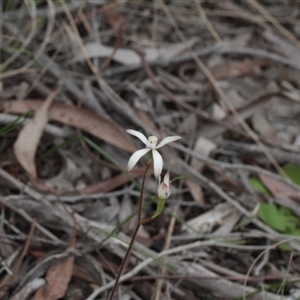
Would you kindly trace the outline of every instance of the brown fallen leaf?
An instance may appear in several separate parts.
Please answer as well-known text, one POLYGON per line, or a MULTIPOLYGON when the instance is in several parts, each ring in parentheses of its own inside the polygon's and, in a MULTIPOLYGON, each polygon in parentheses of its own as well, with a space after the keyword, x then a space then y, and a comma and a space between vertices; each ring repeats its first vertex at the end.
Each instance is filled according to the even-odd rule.
POLYGON ((298 191, 291 186, 286 183, 280 181, 263 174, 259 174, 260 179, 263 183, 275 197, 282 199, 288 199, 286 198, 294 199, 298 199, 299 202, 300 200, 300 195, 299 191, 298 191))
MULTIPOLYGON (((131 153, 135 151, 135 147, 131 140, 126 133, 125 130, 113 121, 88 110, 60 103, 56 103, 54 102, 49 110, 49 120, 55 121, 75 127, 89 133, 94 136, 131 153)), ((8 113, 21 114, 31 109, 37 111, 44 102, 40 100, 25 100, 23 101, 4 101, 0 102, 0 110, 4 110, 8 113)))
MULTIPOLYGON (((35 294, 34 300, 55 300, 60 299, 64 297, 66 293, 71 279, 73 274, 74 262, 75 257, 72 255, 65 259, 49 268, 46 275, 47 285, 39 289, 35 294)), ((73 216, 72 217, 74 222, 73 235, 70 244, 67 249, 71 250, 74 249, 76 244, 76 222, 73 216)))
POLYGON ((95 274, 93 274, 90 272, 85 268, 81 266, 75 264, 73 270, 73 276, 83 280, 84 281, 96 284, 99 284, 99 282, 96 277, 95 274))
POLYGON ((118 4, 119 1, 114 0, 113 3, 110 3, 103 6, 104 15, 105 15, 108 22, 111 27, 117 31, 121 31, 124 32, 124 24, 125 24, 123 16, 120 10, 119 3, 118 4))
POLYGON ((35 163, 35 157, 37 148, 44 129, 48 121, 48 111, 58 91, 58 90, 52 92, 44 102, 42 102, 40 106, 36 111, 35 115, 31 122, 27 123, 23 127, 20 131, 17 139, 14 145, 14 153, 18 161, 27 172, 35 178, 37 177, 37 173, 35 163))
POLYGON ((286 183, 280 181, 263 174, 259 174, 259 178, 268 189, 273 195, 276 203, 284 206, 290 209, 298 216, 300 216, 300 211, 299 207, 300 199, 300 195, 299 191, 295 189, 291 186, 286 183))
POLYGON ((67 290, 69 282, 72 276, 73 272, 74 256, 72 256, 67 258, 58 264, 51 267, 48 271, 46 277, 48 285, 38 290, 35 295, 35 300, 54 300, 62 298, 65 294, 67 290))
MULTIPOLYGON (((193 38, 186 43, 182 43, 174 44, 171 46, 159 49, 151 47, 142 49, 145 53, 145 57, 148 63, 159 61, 163 61, 163 62, 171 60, 171 59, 184 51, 189 47, 191 47, 197 42, 198 38, 193 38)), ((85 45, 86 52, 89 58, 110 57, 114 51, 114 47, 107 46, 97 41, 95 42, 87 42, 85 45)), ((113 60, 119 63, 126 65, 140 65, 140 58, 132 49, 122 48, 118 48, 113 57, 113 60)), ((74 58, 73 62, 84 61, 85 57, 81 52, 78 52, 74 58)))
POLYGON ((194 182, 190 180, 186 180, 186 182, 185 182, 190 191, 195 202, 201 207, 203 207, 205 204, 203 193, 203 191, 201 187, 197 184, 194 182))
POLYGON ((217 80, 225 78, 231 78, 243 76, 247 75, 252 74, 255 70, 265 66, 269 63, 267 59, 253 60, 246 59, 242 61, 235 61, 227 63, 225 63, 213 66, 211 69, 212 74, 217 80))

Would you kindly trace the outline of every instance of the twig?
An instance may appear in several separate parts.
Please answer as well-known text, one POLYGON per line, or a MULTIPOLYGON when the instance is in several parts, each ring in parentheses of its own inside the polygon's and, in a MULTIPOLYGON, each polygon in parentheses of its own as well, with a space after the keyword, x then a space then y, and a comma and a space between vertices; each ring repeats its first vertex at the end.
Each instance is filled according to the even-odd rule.
MULTIPOLYGON (((161 252, 161 253, 151 256, 153 257, 148 258, 142 262, 130 271, 122 276, 120 278, 119 282, 125 281, 131 278, 140 272, 144 268, 152 262, 162 257, 182 252, 185 252, 189 250, 196 249, 204 247, 206 248, 210 246, 215 246, 216 244, 221 245, 221 244, 213 240, 211 241, 199 241, 189 244, 180 246, 170 249, 161 252)), ((115 284, 115 281, 112 281, 107 284, 95 290, 86 300, 93 300, 99 295, 110 288, 115 284)), ((182 274, 187 274, 184 270, 187 266, 182 266, 181 270, 177 270, 182 274)), ((252 288, 246 288, 247 293, 251 291, 253 292, 252 288)), ((211 276, 212 272, 206 271, 207 272, 206 276, 211 276)), ((228 247, 228 243, 223 243, 223 247, 228 247)), ((227 282, 229 284, 231 283, 227 281, 223 281, 223 285, 227 282)), ((205 269, 203 267, 202 272, 203 275, 205 269)), ((190 274, 188 273, 186 277, 189 278, 190 274)), ((272 299, 278 299, 280 298, 269 298, 272 299)), ((200 278, 198 274, 196 278, 200 278)), ((213 275, 217 278, 219 276, 213 275)), ((274 294, 270 294, 270 297, 273 295, 274 294)), ((239 246, 238 244, 233 246, 239 246)), ((262 297, 258 299, 263 299, 262 297)), ((192 275, 191 279, 194 276, 192 275)))
MULTIPOLYGON (((45 127, 45 132, 46 132, 56 137, 65 138, 69 138, 67 137, 73 136, 73 130, 70 128, 66 127, 62 127, 62 128, 51 124, 47 124, 45 127)), ((15 115, 3 113, 0 113, 0 123, 5 124, 11 123, 12 122, 16 120, 17 116, 15 115)), ((22 124, 26 124, 27 123, 32 122, 32 118, 26 118, 22 124)))
MULTIPOLYGON (((265 224, 261 221, 254 217, 253 215, 234 199, 226 193, 216 184, 212 181, 210 180, 200 173, 199 173, 185 163, 181 161, 178 162, 185 167, 191 173, 209 188, 222 198, 233 206, 240 212, 249 218, 251 218, 251 222, 252 222, 257 226, 267 232, 274 235, 274 237, 279 237, 279 236, 278 232, 277 232, 270 227, 265 224)), ((296 243, 293 243, 292 246, 293 247, 299 251, 300 251, 300 245, 296 243)))
POLYGON ((204 22, 205 22, 206 26, 211 34, 215 39, 218 43, 222 42, 222 40, 218 33, 215 30, 211 23, 207 17, 200 1, 199 0, 195 0, 196 5, 204 22))
MULTIPOLYGON (((6 12, 5 15, 5 19, 11 19, 15 20, 16 19, 20 19, 27 16, 28 15, 28 11, 26 10, 22 10, 18 9, 18 10, 6 12)), ((71 2, 67 4, 70 11, 74 11, 84 4, 84 2, 78 1, 80 2, 75 1, 77 2, 71 2)), ((49 13, 49 12, 48 8, 41 8, 43 9, 38 9, 36 14, 38 18, 39 17, 47 17, 49 13)), ((59 6, 55 8, 57 16, 59 14, 65 13, 64 12, 64 8, 63 6, 59 6)))
MULTIPOLYGON (((237 151, 240 153, 245 153, 251 155, 263 155, 262 150, 257 145, 248 143, 239 142, 231 141, 226 141, 226 140, 218 143, 219 145, 227 147, 227 149, 229 149, 237 151)), ((272 147, 268 147, 268 151, 272 153, 272 154, 278 161, 283 162, 287 162, 285 161, 292 162, 298 164, 300 164, 300 159, 299 152, 295 151, 287 151, 283 149, 280 149, 272 147)))
MULTIPOLYGON (((208 46, 194 51, 195 55, 198 57, 202 57, 214 54, 222 54, 243 55, 247 55, 253 57, 257 57, 266 58, 271 60, 275 62, 278 62, 297 70, 300 70, 300 62, 298 61, 289 59, 283 56, 263 49, 259 49, 248 47, 243 47, 232 45, 228 43, 224 42, 208 46)), ((158 61, 149 63, 150 66, 158 66, 167 67, 173 64, 179 64, 193 60, 193 57, 191 53, 187 53, 178 57, 174 57, 169 61, 158 61)), ((129 66, 124 66, 111 68, 103 72, 102 76, 107 77, 111 77, 115 75, 129 72, 140 69, 144 65, 140 64, 129 66)))
MULTIPOLYGON (((8 181, 21 191, 22 191, 29 195, 36 200, 41 202, 51 209, 53 209, 52 208, 48 201, 45 201, 46 197, 32 189, 28 186, 24 184, 17 179, 12 176, 0 167, 0 177, 8 181)), ((0 199, 0 202, 4 205, 17 212, 27 220, 31 222, 32 222, 32 218, 23 210, 19 210, 14 208, 13 206, 6 202, 0 199)), ((51 239, 57 242, 62 243, 58 238, 46 229, 37 223, 36 226, 40 231, 51 239)), ((53 210, 53 213, 61 219, 62 218, 58 213, 57 211, 53 210)))
MULTIPOLYGON (((132 277, 139 272, 153 261, 161 257, 169 255, 175 253, 181 252, 184 246, 180 246, 175 248, 164 251, 158 254, 154 257, 151 257, 145 260, 138 265, 133 269, 124 275, 119 278, 119 282, 122 282, 132 277)), ((101 287, 101 288, 95 290, 86 300, 93 300, 100 294, 106 290, 114 286, 116 281, 117 280, 109 282, 107 285, 101 287)), ((185 245, 184 249, 190 249, 196 247, 203 246, 212 245, 216 242, 212 241, 208 241, 204 242, 197 242, 192 245, 187 246, 185 245)))
POLYGON ((29 295, 36 291, 45 285, 46 285, 46 283, 45 279, 39 278, 37 278, 32 281, 27 283, 20 292, 19 292, 13 296, 10 300, 23 300, 27 299, 29 295))
POLYGON ((135 124, 141 127, 141 129, 145 127, 143 123, 137 118, 135 113, 133 109, 118 95, 102 77, 97 69, 92 62, 88 54, 75 23, 75 22, 64 0, 62 0, 62 4, 65 10, 65 12, 76 37, 81 50, 88 65, 93 74, 96 76, 98 84, 103 90, 105 94, 111 101, 113 105, 121 111, 123 115, 125 114, 129 117, 131 121, 137 123, 135 124))
POLYGON ((22 277, 21 281, 15 289, 16 293, 17 292, 22 289, 23 286, 27 283, 32 281, 36 278, 38 278, 44 275, 49 268, 53 265, 58 263, 74 254, 72 251, 63 251, 65 252, 52 254, 47 256, 40 261, 22 277))
MULTIPOLYGON (((33 222, 33 218, 29 215, 22 209, 15 208, 14 206, 8 203, 0 198, 0 204, 7 207, 11 210, 15 212, 21 216, 28 222, 33 222)), ((59 245, 63 245, 64 243, 60 240, 48 230, 38 223, 36 223, 36 228, 47 237, 54 241, 55 243, 59 245)))
MULTIPOLYGON (((227 169, 232 169, 230 170, 238 169, 247 171, 252 172, 258 174, 263 174, 275 179, 281 182, 283 182, 287 184, 297 190, 300 191, 300 187, 292 182, 290 179, 283 177, 272 172, 261 168, 245 164, 236 164, 221 162, 210 158, 200 154, 183 146, 174 144, 175 145, 170 145, 176 149, 189 154, 203 162, 209 165, 209 164, 216 165, 222 168, 227 169)), ((277 149, 268 148, 271 152, 274 151, 273 155, 279 159, 279 158, 276 153, 277 149)), ((259 148, 255 145, 249 145, 248 144, 247 149, 254 147, 254 149, 258 149, 259 148)), ((296 155, 295 153, 295 157, 296 159, 296 155)))
MULTIPOLYGON (((21 32, 18 36, 22 42, 23 43, 18 51, 14 51, 12 55, 5 61, 0 66, 1 69, 6 66, 8 65, 12 62, 25 51, 27 46, 31 43, 37 31, 37 28, 36 3, 31 1, 26 3, 26 4, 31 6, 31 10, 30 17, 32 18, 30 34, 25 38, 23 34, 21 32)), ((17 31, 16 26, 11 23, 4 22, 3 24, 6 29, 10 31, 14 36, 16 32, 17 31)), ((27 69, 27 67, 24 68, 27 69)))
POLYGON ((281 25, 268 11, 255 0, 247 0, 247 2, 257 9, 265 18, 269 21, 288 39, 295 45, 296 45, 299 50, 300 48, 300 41, 290 32, 281 25))
POLYGON ((21 266, 22 263, 26 254, 29 248, 30 243, 34 233, 36 221, 34 220, 32 224, 31 225, 30 231, 23 250, 15 265, 14 265, 12 269, 13 271, 13 276, 11 276, 8 274, 5 276, 1 283, 0 287, 0 291, 1 291, 5 290, 8 286, 12 285, 16 279, 19 273, 21 266))
POLYGON ((267 249, 269 250, 265 252, 261 261, 260 262, 254 269, 253 275, 256 276, 258 276, 261 272, 264 267, 269 263, 270 255, 270 249, 267 249))
POLYGON ((186 103, 181 101, 158 82, 155 78, 155 76, 153 72, 147 62, 145 58, 144 54, 141 50, 137 48, 132 46, 131 48, 140 56, 143 67, 145 72, 160 92, 161 92, 168 97, 168 98, 179 106, 180 106, 187 110, 196 114, 205 120, 207 120, 223 126, 228 129, 239 133, 243 135, 244 135, 244 132, 237 128, 233 127, 229 124, 221 120, 216 120, 212 118, 209 114, 194 107, 186 103))
POLYGON ((198 57, 190 46, 188 46, 187 41, 185 37, 179 28, 168 8, 162 0, 162 6, 174 29, 178 36, 182 41, 182 42, 186 44, 188 49, 191 53, 194 60, 198 66, 203 72, 221 99, 232 114, 236 119, 241 126, 253 140, 261 149, 262 151, 279 173, 286 177, 288 176, 286 174, 276 160, 268 150, 262 142, 260 138, 250 127, 245 121, 228 98, 222 89, 218 84, 210 71, 205 65, 198 57))

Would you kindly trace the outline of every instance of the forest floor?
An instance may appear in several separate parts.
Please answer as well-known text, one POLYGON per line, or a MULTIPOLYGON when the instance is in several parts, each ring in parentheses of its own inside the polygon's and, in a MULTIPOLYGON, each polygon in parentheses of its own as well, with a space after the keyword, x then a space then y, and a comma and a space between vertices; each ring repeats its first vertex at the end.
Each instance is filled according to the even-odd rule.
MULTIPOLYGON (((158 1, 90 0, 83 1, 53 0, 8 1, 3 0, 0 12, 0 227, 0 299, 21 300, 55 300, 108 299, 137 222, 137 212, 141 197, 144 203, 141 218, 152 217, 160 203, 156 196, 160 180, 154 176, 162 168, 162 180, 168 170, 171 178, 171 193, 162 212, 150 222, 141 225, 129 258, 124 267, 114 299, 128 300, 207 299, 300 299, 300 0, 212 0, 158 1), (167 136, 181 136, 175 141, 148 153, 153 153, 155 170, 151 165, 143 186, 143 176, 147 161, 146 154, 127 172, 128 160, 134 152, 145 147, 149 136, 158 136, 158 143, 167 136), (162 166, 157 151, 163 156, 162 166)), ((169 181, 161 185, 168 189, 169 181)))

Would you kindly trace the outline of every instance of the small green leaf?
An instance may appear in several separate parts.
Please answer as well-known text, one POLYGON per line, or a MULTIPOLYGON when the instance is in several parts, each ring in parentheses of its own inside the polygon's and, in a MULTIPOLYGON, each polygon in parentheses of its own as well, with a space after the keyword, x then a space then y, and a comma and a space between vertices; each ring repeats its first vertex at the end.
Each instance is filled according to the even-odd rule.
POLYGON ((17 117, 16 118, 15 120, 0 128, 0 136, 2 136, 8 133, 12 130, 16 128, 19 125, 27 118, 32 116, 34 112, 33 110, 30 110, 17 117))
POLYGON ((300 236, 300 229, 298 228, 295 229, 290 231, 289 234, 295 236, 300 236))
POLYGON ((296 184, 300 186, 300 167, 296 165, 292 164, 289 163, 282 167, 282 168, 291 180, 296 184))
POLYGON ((290 246, 286 243, 282 243, 278 245, 278 248, 283 251, 287 252, 291 252, 293 250, 291 246, 290 246))
POLYGON ((162 213, 163 210, 165 205, 165 199, 158 199, 156 211, 152 217, 147 218, 140 221, 139 222, 140 224, 144 224, 149 222, 151 221, 162 213))
POLYGON ((194 176, 192 175, 184 175, 176 177, 169 181, 172 182, 179 180, 191 178, 194 176))
POLYGON ((155 213, 151 218, 155 219, 153 218, 155 218, 162 213, 163 210, 165 205, 165 200, 163 199, 159 199, 157 204, 157 208, 155 213))
POLYGON ((276 230, 280 232, 286 232, 287 228, 288 228, 287 223, 286 216, 283 215, 274 203, 261 203, 259 209, 258 214, 261 219, 267 224, 276 230))
POLYGON ((258 191, 266 195, 271 195, 269 191, 265 185, 257 178, 253 177, 250 177, 248 180, 250 185, 258 191))

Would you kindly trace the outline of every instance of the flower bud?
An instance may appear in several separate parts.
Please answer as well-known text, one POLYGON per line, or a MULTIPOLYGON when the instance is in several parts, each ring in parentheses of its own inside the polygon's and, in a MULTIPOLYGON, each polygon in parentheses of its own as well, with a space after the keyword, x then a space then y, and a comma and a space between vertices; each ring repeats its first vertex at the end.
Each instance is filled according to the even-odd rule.
POLYGON ((169 172, 167 172, 162 183, 161 184, 159 179, 158 194, 158 198, 161 199, 166 199, 170 196, 171 190, 170 192, 170 187, 169 172))

